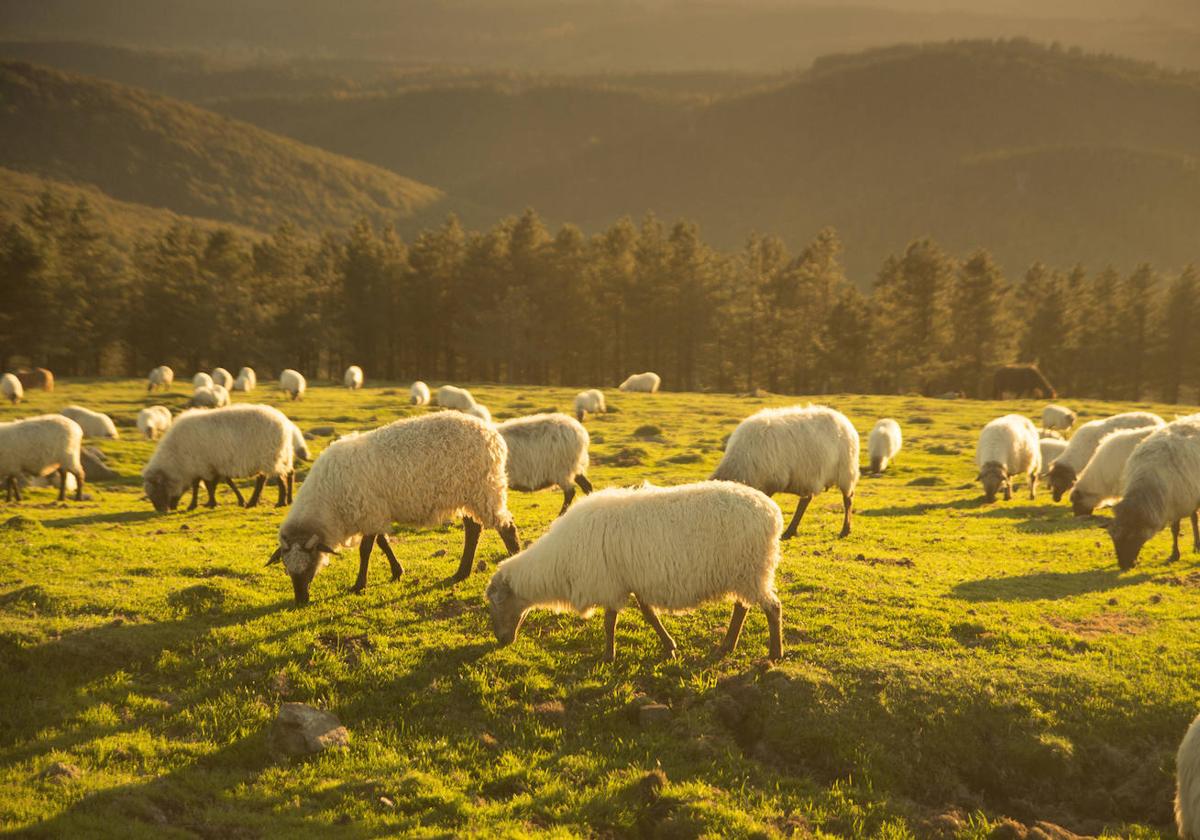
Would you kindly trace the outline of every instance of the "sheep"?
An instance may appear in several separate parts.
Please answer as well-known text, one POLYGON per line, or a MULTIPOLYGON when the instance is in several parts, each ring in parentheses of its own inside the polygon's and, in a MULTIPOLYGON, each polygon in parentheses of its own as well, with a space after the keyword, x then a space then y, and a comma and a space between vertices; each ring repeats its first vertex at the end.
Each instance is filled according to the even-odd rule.
POLYGON ((221 408, 230 405, 229 392, 221 385, 215 384, 208 387, 196 388, 188 405, 203 408, 221 408))
POLYGON ((95 412, 79 406, 72 405, 61 410, 60 414, 74 420, 82 429, 85 436, 90 437, 117 439, 119 434, 111 418, 103 413, 95 412))
POLYGON ((24 388, 18 378, 13 373, 4 373, 0 378, 0 395, 7 399, 15 406, 24 396, 24 388))
POLYGON ((577 419, 581 422, 585 419, 585 415, 589 412, 595 414, 606 413, 607 409, 603 393, 597 389, 589 389, 578 393, 573 401, 577 419))
POLYGON ((594 489, 585 475, 589 465, 589 434, 582 424, 567 415, 559 413, 545 413, 505 421, 495 426, 505 440, 508 448, 507 473, 509 490, 531 492, 554 486, 563 491, 563 502, 558 515, 563 516, 575 498, 575 483, 587 495, 594 489))
POLYGON ((213 370, 211 375, 214 384, 222 387, 228 391, 233 386, 234 378, 230 372, 222 367, 218 367, 213 370))
POLYGON ((870 433, 868 441, 868 452, 870 460, 870 469, 873 474, 880 474, 886 469, 889 463, 901 449, 902 441, 901 429, 895 420, 890 418, 879 420, 870 433))
POLYGON ((995 419, 988 423, 980 433, 976 455, 976 464, 979 470, 977 478, 982 483, 986 499, 989 503, 994 501, 997 491, 1003 487, 1005 501, 1012 500, 1012 477, 1023 473, 1028 475, 1030 499, 1036 498, 1037 479, 1041 469, 1040 442, 1036 428, 1028 418, 1013 413, 995 419))
POLYGON ((64 500, 67 488, 66 475, 71 474, 75 480, 75 501, 82 501, 85 476, 81 461, 81 445, 83 430, 76 421, 60 415, 42 415, 26 419, 0 423, 0 478, 4 483, 7 502, 15 495, 16 501, 21 501, 19 480, 24 475, 41 476, 57 471, 60 478, 58 500, 64 500))
POLYGON ((1146 412, 1129 412, 1086 423, 1079 427, 1069 441, 1066 449, 1050 467, 1049 481, 1054 501, 1058 502, 1074 484, 1079 473, 1084 469, 1103 437, 1120 429, 1163 426, 1165 422, 1157 415, 1146 412))
POLYGON ((426 383, 422 381, 416 381, 410 387, 410 404, 420 406, 429 405, 431 398, 430 389, 426 383))
POLYGON ((1103 438, 1080 475, 1070 494, 1074 516, 1088 516, 1098 507, 1119 500, 1124 467, 1135 448, 1158 427, 1147 426, 1142 428, 1124 429, 1108 434, 1103 438))
POLYGON ((586 619, 597 607, 605 608, 605 661, 615 660, 615 629, 619 612, 632 594, 642 615, 658 635, 665 656, 673 656, 677 646, 658 618, 656 610, 682 612, 713 600, 733 598, 735 607, 720 652, 729 654, 736 647, 749 606, 758 606, 766 613, 769 629, 769 657, 775 661, 782 657, 782 605, 775 592, 774 577, 780 556, 778 539, 783 525, 780 509, 766 495, 750 487, 727 481, 707 481, 672 487, 611 488, 592 494, 554 522, 546 534, 515 557, 501 563, 486 589, 494 633, 500 645, 512 644, 528 611, 535 607, 574 611, 586 619))
POLYGON ((49 392, 54 392, 54 374, 48 369, 39 367, 32 370, 24 369, 16 371, 16 376, 25 390, 42 390, 49 392))
POLYGON ((147 393, 160 389, 164 391, 169 391, 173 383, 174 377, 174 371, 168 366, 164 365, 160 365, 149 372, 147 382, 147 393))
POLYGON ((1183 840, 1200 840, 1200 717, 1197 717, 1190 725, 1180 745, 1176 758, 1177 776, 1177 791, 1175 801, 1175 816, 1179 837, 1183 840))
POLYGON ((1064 452, 1068 443, 1060 437, 1049 436, 1044 433, 1039 440, 1039 446, 1042 467, 1038 477, 1043 480, 1048 477, 1052 462, 1064 452))
POLYGON ((468 390, 449 385, 444 385, 437 391, 437 404, 443 407, 466 411, 475 405, 475 400, 468 390))
POLYGON ((813 496, 835 485, 842 491, 844 515, 841 537, 851 534, 851 515, 854 492, 859 476, 859 437, 851 422, 842 414, 826 406, 765 408, 742 421, 731 434, 723 457, 710 478, 737 481, 759 490, 769 496, 782 492, 799 495, 799 502, 792 520, 781 538, 786 540, 793 537, 813 496))
POLYGON ((214 383, 212 376, 205 372, 197 372, 193 378, 193 386, 195 390, 204 387, 211 388, 214 383))
POLYGON ((477 418, 487 423, 492 423, 492 418, 490 412, 487 407, 478 403, 476 403, 464 410, 464 413, 477 418))
POLYGON ((304 376, 296 370, 288 368, 281 373, 280 380, 280 386, 282 390, 289 394, 292 400, 298 400, 302 397, 306 389, 306 381, 304 376))
POLYGON ((251 367, 243 366, 240 371, 232 386, 232 390, 249 393, 255 389, 257 385, 257 377, 255 372, 251 367))
POLYGON ((1126 463, 1121 488, 1121 500, 1113 507, 1114 519, 1106 525, 1112 539, 1120 568, 1126 571, 1135 565, 1142 546, 1167 524, 1171 524, 1173 547, 1168 563, 1180 558, 1179 542, 1180 522, 1185 517, 1192 517, 1195 550, 1200 552, 1200 535, 1195 514, 1200 505, 1200 414, 1180 418, 1156 429, 1135 448, 1126 463))
POLYGON ((163 513, 175 510, 187 489, 191 488, 193 495, 188 510, 194 510, 198 504, 199 486, 203 481, 208 491, 207 507, 216 507, 216 485, 223 480, 232 488, 240 506, 253 507, 257 505, 267 478, 273 479, 280 489, 277 507, 287 504, 294 475, 293 465, 292 424, 280 411, 268 405, 240 404, 218 411, 190 410, 179 415, 163 437, 142 473, 145 493, 158 512, 163 513), (233 478, 256 476, 255 488, 248 503, 243 497, 233 478))
POLYGON ((1067 431, 1072 427, 1077 418, 1076 412, 1064 406, 1055 404, 1049 404, 1043 409, 1042 418, 1042 426, 1044 430, 1061 431, 1067 431))
POLYGON ((346 388, 353 390, 357 390, 362 388, 364 377, 361 367, 354 365, 350 365, 346 370, 343 377, 343 382, 346 388))
POLYGON ((171 424, 172 416, 169 409, 161 405, 154 405, 140 410, 137 417, 137 428, 148 440, 154 440, 161 436, 171 424))
POLYGON ((369 432, 343 437, 325 449, 314 463, 294 505, 279 529, 279 544, 267 564, 281 562, 291 579, 296 604, 308 604, 310 582, 335 550, 360 535, 358 575, 352 591, 361 592, 366 588, 368 563, 373 546, 377 544, 388 559, 394 581, 404 573, 385 536, 395 521, 412 526, 432 526, 462 515, 465 539, 461 561, 452 581, 462 581, 470 575, 482 527, 497 529, 511 556, 520 550, 518 533, 507 505, 506 441, 494 427, 459 412, 440 412, 394 422, 369 432))
POLYGON ((308 446, 307 441, 299 427, 292 423, 292 441, 294 456, 304 461, 311 461, 312 459, 308 446))
POLYGON ((630 375, 625 381, 620 384, 619 390, 629 392, 641 392, 654 393, 658 391, 661 383, 661 378, 658 374, 651 372, 645 372, 643 373, 630 375))

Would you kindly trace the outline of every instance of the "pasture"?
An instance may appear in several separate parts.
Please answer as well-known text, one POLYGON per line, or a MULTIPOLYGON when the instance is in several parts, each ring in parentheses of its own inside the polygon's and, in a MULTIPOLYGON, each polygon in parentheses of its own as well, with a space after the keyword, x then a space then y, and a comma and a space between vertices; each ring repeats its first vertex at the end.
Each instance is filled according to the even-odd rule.
MULTIPOLYGON (((729 614, 723 603, 663 620, 680 646, 677 659, 662 661, 653 632, 632 609, 621 614, 616 664, 602 663, 603 621, 535 611, 514 646, 496 647, 482 593, 504 547, 495 532, 484 532, 478 558, 488 569, 450 588, 462 541, 458 524, 430 530, 397 529, 393 546, 407 573, 395 584, 377 553, 366 593, 351 595, 357 552, 347 550, 313 581, 311 606, 296 610, 285 573, 266 566, 283 510, 238 508, 226 487, 217 509, 159 515, 143 500, 139 472, 154 447, 132 428, 138 408, 160 402, 178 410, 192 389, 179 380, 170 394, 146 395, 143 381, 73 380, 0 411, 0 419, 30 416, 77 403, 113 414, 123 437, 98 443, 121 479, 88 485, 92 501, 57 503, 53 489, 29 489, 25 502, 0 506, 0 827, 36 836, 214 837, 518 835, 546 831, 558 836, 1020 837, 1039 820, 1086 834, 1145 838, 1171 836, 1174 750, 1200 705, 1200 556, 1167 565, 1168 531, 1149 542, 1136 569, 1120 574, 1106 533, 1041 492, 1032 504, 1021 481, 1010 503, 983 504, 973 461, 976 433, 989 419, 1014 410, 1038 418, 1042 404, 831 395, 816 400, 845 412, 864 438, 879 417, 895 417, 904 430, 904 448, 886 474, 859 482, 853 535, 840 540, 841 498, 835 490, 816 497, 794 539, 785 543, 777 581, 784 608, 784 660, 771 666, 762 614, 752 611, 736 654, 720 661, 712 656, 729 614), (334 711, 351 732, 350 748, 287 765, 270 759, 265 734, 282 700, 334 711), (670 714, 639 724, 637 706, 664 703, 670 714), (78 778, 42 776, 55 761, 79 767, 78 778)), ((736 422, 761 407, 805 398, 606 391, 612 413, 589 418, 593 485, 674 484, 706 478, 736 422)), ((355 392, 314 382, 302 402, 289 402, 272 381, 234 400, 276 404, 304 429, 327 424, 344 433, 433 409, 408 407, 407 384, 382 385, 355 392)), ((551 408, 570 411, 574 389, 484 386, 471 388, 498 420, 551 408)), ((509 496, 523 541, 537 538, 560 508, 558 491, 509 496)), ((1190 408, 1067 400, 1086 419, 1138 407, 1172 418, 1190 408)), ((787 521, 796 498, 777 496, 787 521)), ((315 455, 331 438, 311 441, 315 455)))

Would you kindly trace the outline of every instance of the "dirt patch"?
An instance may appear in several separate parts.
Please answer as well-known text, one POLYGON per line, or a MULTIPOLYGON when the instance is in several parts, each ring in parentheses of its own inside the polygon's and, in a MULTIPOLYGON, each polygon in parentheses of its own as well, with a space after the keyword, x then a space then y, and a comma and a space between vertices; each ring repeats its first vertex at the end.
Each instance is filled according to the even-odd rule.
POLYGON ((664 459, 664 463, 679 464, 688 464, 700 462, 703 457, 697 453, 681 453, 664 459))
POLYGON ((923 476, 911 480, 907 482, 907 486, 925 487, 932 486, 942 486, 946 484, 945 480, 937 476, 923 476))
POLYGON ((1156 583, 1165 585, 1191 588, 1200 587, 1200 570, 1183 575, 1169 575, 1155 579, 1156 583))
POLYGON ((375 650, 376 644, 365 634, 340 635, 334 632, 323 632, 317 638, 315 647, 323 648, 349 664, 354 665, 360 662, 365 655, 375 650))
POLYGON ((594 462, 600 465, 623 467, 639 466, 643 464, 643 459, 646 455, 645 450, 638 447, 625 447, 615 453, 608 455, 598 455, 593 458, 594 462))
POLYGON ((1074 634, 1086 639, 1098 638, 1107 635, 1136 635, 1147 631, 1154 623, 1144 616, 1136 616, 1118 612, 1099 613, 1082 619, 1069 619, 1057 616, 1050 616, 1046 619, 1049 624, 1057 629, 1074 634))
POLYGON ((855 562, 862 563, 872 566, 876 566, 880 565, 907 568, 912 568, 916 565, 913 560, 909 558, 875 557, 869 557, 864 554, 860 553, 847 559, 849 559, 855 562))

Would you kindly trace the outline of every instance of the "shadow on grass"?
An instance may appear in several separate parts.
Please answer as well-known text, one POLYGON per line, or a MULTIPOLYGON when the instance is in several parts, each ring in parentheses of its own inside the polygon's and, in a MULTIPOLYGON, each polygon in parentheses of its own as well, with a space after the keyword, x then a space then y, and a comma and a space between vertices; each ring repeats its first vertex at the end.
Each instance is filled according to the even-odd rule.
POLYGON ((144 510, 142 511, 129 511, 114 513, 71 516, 57 519, 43 519, 42 524, 48 528, 64 528, 85 525, 141 522, 165 515, 152 510, 144 510))
POLYGON ((860 510, 857 515, 866 516, 908 516, 922 514, 929 511, 940 510, 970 510, 988 507, 986 500, 981 495, 976 497, 957 499, 945 502, 933 502, 919 503, 903 506, 893 506, 860 510))
POLYGON ((957 584, 950 590, 953 597, 970 602, 1056 600, 1090 593, 1103 592, 1139 584, 1150 579, 1150 575, 1142 573, 1131 575, 1112 568, 1090 570, 1078 572, 1042 572, 999 578, 986 578, 957 584))

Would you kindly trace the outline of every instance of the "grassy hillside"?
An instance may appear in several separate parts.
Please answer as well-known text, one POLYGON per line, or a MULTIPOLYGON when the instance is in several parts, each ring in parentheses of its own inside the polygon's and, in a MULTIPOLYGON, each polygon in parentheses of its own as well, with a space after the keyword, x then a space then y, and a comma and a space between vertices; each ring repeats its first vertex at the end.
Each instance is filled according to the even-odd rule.
POLYGON ((264 229, 288 220, 308 228, 346 225, 363 216, 379 222, 400 220, 441 199, 440 191, 382 169, 319 150, 193 106, 111 83, 27 64, 8 62, 0 64, 0 165, 18 171, 64 181, 91 184, 116 199, 264 229))
MULTIPOLYGON (((184 392, 148 397, 141 381, 70 381, 17 407, 0 406, 0 419, 50 411, 74 401, 113 413, 125 437, 101 444, 121 479, 92 485, 93 501, 58 504, 46 489, 0 511, 0 708, 0 824, 39 838, 119 833, 126 836, 510 835, 557 830, 557 836, 986 838, 1026 836, 1024 826, 1045 820, 1082 834, 1145 839, 1170 837, 1173 752, 1200 704, 1198 556, 1167 565, 1168 536, 1155 537, 1132 572, 1118 572, 1106 534, 1042 494, 983 504, 971 459, 977 430, 991 417, 1014 410, 1033 415, 1041 405, 838 395, 820 398, 846 412, 864 435, 878 417, 895 416, 904 428, 905 447, 886 475, 859 483, 854 534, 839 541, 840 499, 832 492, 815 499, 796 539, 784 544, 777 585, 784 603, 785 659, 767 664, 765 621, 754 613, 735 656, 712 658, 728 612, 720 603, 664 620, 680 646, 677 660, 660 661, 655 637, 632 610, 622 614, 615 665, 601 663, 602 622, 534 612, 512 648, 495 647, 483 600, 486 572, 447 587, 462 542, 459 528, 398 529, 392 539, 407 574, 394 584, 377 556, 365 594, 347 594, 357 568, 350 550, 315 579, 311 607, 295 610, 285 574, 264 566, 283 512, 234 508, 225 489, 218 509, 159 516, 142 499, 137 474, 153 449, 129 428, 144 403, 183 404, 184 392), (334 711, 353 733, 349 750, 289 765, 268 758, 265 732, 281 701, 308 702, 334 711), (666 721, 643 729, 629 710, 647 699, 669 706, 666 721), (79 767, 78 779, 40 778, 56 760, 79 767)), ((608 392, 613 413, 588 420, 596 486, 683 482, 706 477, 720 456, 721 442, 742 416, 787 398, 608 392)), ((269 381, 253 397, 282 407, 305 428, 329 423, 342 433, 425 411, 407 406, 405 389, 374 384, 358 394, 316 383, 301 403, 289 403, 269 381)), ((471 390, 501 418, 570 403, 571 390, 474 386, 471 390)), ((550 491, 510 497, 524 539, 539 537, 560 505, 550 491)), ((1081 421, 1135 405, 1080 401, 1081 421)), ((479 549, 486 568, 502 556, 499 538, 488 532, 479 549)), ((1150 406, 1169 417, 1185 408, 1150 406)), ((794 498, 777 498, 790 516, 794 498)))

